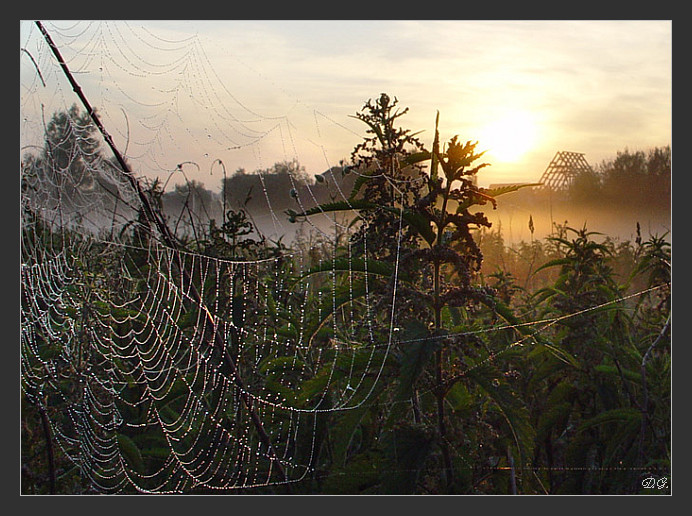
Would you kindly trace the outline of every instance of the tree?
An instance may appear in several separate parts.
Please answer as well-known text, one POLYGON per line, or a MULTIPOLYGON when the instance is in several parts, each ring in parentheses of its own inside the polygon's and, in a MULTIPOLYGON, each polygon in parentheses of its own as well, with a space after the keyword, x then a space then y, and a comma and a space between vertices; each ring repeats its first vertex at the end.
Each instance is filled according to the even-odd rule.
POLYGON ((222 186, 222 191, 229 206, 235 209, 242 208, 251 208, 255 210, 281 210, 291 206, 295 203, 293 190, 310 183, 309 177, 304 168, 297 160, 276 162, 272 167, 256 171, 251 174, 240 168, 232 175, 223 179, 222 186))
POLYGON ((580 172, 573 180, 569 187, 569 196, 570 200, 580 205, 597 203, 601 190, 601 178, 595 171, 580 172))
POLYGON ((658 207, 669 206, 671 190, 671 153, 670 146, 653 148, 647 153, 643 151, 618 151, 616 158, 602 162, 596 170, 601 177, 603 193, 607 201, 638 206, 653 206, 658 207))
POLYGON ((206 189, 202 183, 194 179, 181 184, 175 184, 172 194, 164 195, 162 201, 167 201, 166 211, 174 215, 173 211, 177 208, 180 210, 177 216, 176 230, 181 219, 186 215, 190 220, 190 230, 195 234, 195 225, 201 225, 210 220, 216 215, 217 209, 214 195, 211 191, 206 189))
POLYGON ((81 197, 94 191, 97 185, 97 171, 104 161, 99 151, 99 142, 95 136, 97 130, 88 113, 80 111, 75 103, 68 110, 54 113, 46 126, 43 148, 38 156, 25 156, 23 166, 25 175, 33 175, 39 187, 40 193, 48 196, 52 205, 79 206, 81 197))

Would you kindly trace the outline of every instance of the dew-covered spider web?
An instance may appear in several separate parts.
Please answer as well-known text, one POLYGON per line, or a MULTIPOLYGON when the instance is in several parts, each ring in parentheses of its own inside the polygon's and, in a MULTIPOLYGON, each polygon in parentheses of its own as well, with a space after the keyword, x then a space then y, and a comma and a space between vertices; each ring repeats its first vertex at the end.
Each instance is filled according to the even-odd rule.
MULTIPOLYGON (((398 282, 402 236, 400 215, 387 278, 369 268, 368 230, 352 223, 357 211, 342 219, 326 211, 292 224, 284 209, 289 206, 301 213, 326 201, 349 203, 349 187, 334 170, 360 136, 352 122, 324 114, 265 80, 266 90, 237 94, 237 85, 262 75, 230 52, 234 81, 224 80, 198 36, 149 29, 136 22, 47 22, 43 23, 133 173, 132 178, 114 158, 76 97, 52 51, 34 22, 23 22, 21 37, 21 388, 28 401, 45 418, 57 452, 67 457, 95 493, 198 493, 298 483, 312 474, 321 444, 318 438, 324 415, 349 412, 372 403, 396 347, 416 340, 400 340, 396 306, 402 296, 398 282), (234 164, 256 170, 260 188, 251 191, 258 213, 229 203, 227 195, 198 199, 191 186, 195 180, 217 189, 234 164), (282 198, 272 194, 270 166, 282 161, 290 181, 282 198), (180 183, 178 208, 163 216, 165 195, 180 183), (141 191, 170 232, 167 238, 143 203, 141 191), (296 163, 309 163, 319 181, 309 181, 296 163), (331 134, 340 134, 346 149, 330 148, 331 134), (259 102, 263 95, 282 100, 268 106, 259 102), (352 249, 353 235, 359 231, 358 250, 352 249), (286 235, 303 245, 285 245, 286 235)), ((530 327, 538 332, 562 320, 556 318, 496 326, 470 332, 507 332, 512 338, 505 351, 533 342, 530 327)), ((401 206, 406 195, 392 182, 401 206)))
MULTIPOLYGON (((139 194, 116 161, 107 157, 101 136, 79 108, 54 55, 34 24, 25 23, 22 36, 22 147, 21 377, 23 393, 48 418, 56 444, 98 492, 186 492, 197 489, 224 490, 300 481, 310 470, 315 447, 315 428, 320 413, 359 407, 375 387, 393 338, 394 319, 363 322, 352 317, 354 288, 367 289, 367 274, 336 274, 336 266, 312 278, 302 256, 282 246, 262 246, 242 232, 243 241, 206 241, 206 247, 192 244, 191 232, 209 222, 209 213, 191 208, 190 196, 177 218, 169 218, 178 245, 172 247, 147 217, 139 194), (318 301, 307 314, 309 297, 318 301), (314 345, 316 337, 329 345, 314 345)), ((153 177, 163 177, 164 186, 206 166, 218 182, 226 172, 222 152, 244 151, 261 169, 278 136, 283 157, 298 158, 293 118, 262 116, 240 103, 218 79, 197 38, 167 39, 132 23, 94 22, 44 24, 77 81, 96 79, 88 92, 100 119, 135 170, 150 173, 137 179, 144 189, 153 177), (207 126, 198 134, 185 124, 193 109, 208 113, 207 126), (131 80, 151 82, 150 99, 127 91, 131 80), (168 155, 184 143, 186 150, 179 156, 168 155)), ((311 237, 319 239, 327 257, 335 253, 339 232, 347 242, 350 229, 329 214, 306 221, 311 237)), ((259 172, 270 234, 281 234, 289 224, 285 215, 274 206, 259 172)), ((309 186, 291 199, 303 210, 318 203, 309 186)), ((319 135, 328 119, 314 111, 311 122, 319 135)), ((226 208, 225 200, 214 199, 203 210, 226 208)), ((332 194, 346 198, 337 184, 332 194)), ((326 161, 324 149, 311 140, 326 161)))

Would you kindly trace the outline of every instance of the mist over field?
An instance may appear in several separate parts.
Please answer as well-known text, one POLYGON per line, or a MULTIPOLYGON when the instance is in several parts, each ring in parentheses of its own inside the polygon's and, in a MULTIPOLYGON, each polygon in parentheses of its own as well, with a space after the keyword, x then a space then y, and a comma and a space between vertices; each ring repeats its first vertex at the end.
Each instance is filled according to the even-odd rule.
MULTIPOLYGON (((507 245, 545 238, 552 234, 557 224, 579 229, 585 227, 589 230, 615 239, 633 241, 637 235, 637 223, 643 236, 671 234, 672 226, 671 197, 665 187, 648 198, 628 199, 627 189, 623 186, 621 198, 612 200, 597 197, 576 199, 568 191, 554 192, 534 187, 498 197, 496 209, 490 203, 477 209, 484 212, 493 226, 483 231, 499 232, 507 245), (533 233, 530 228, 530 219, 533 226, 533 233)), ((283 242, 291 242, 297 233, 329 233, 334 221, 332 214, 324 214, 299 223, 291 223, 285 211, 289 209, 306 209, 331 200, 342 200, 350 195, 355 176, 344 175, 339 166, 320 174, 324 181, 318 182, 303 171, 292 182, 291 177, 295 172, 287 173, 289 167, 298 165, 285 163, 255 174, 244 173, 227 178, 227 209, 244 210, 252 219, 259 233, 271 239, 283 238, 283 242)), ((185 185, 177 185, 178 190, 164 196, 167 213, 171 220, 179 220, 183 228, 190 217, 184 213, 189 205, 201 216, 221 220, 223 205, 221 193, 197 188, 188 200, 185 185)))
POLYGON ((577 229, 584 227, 591 231, 622 240, 634 241, 639 223, 643 236, 668 234, 671 239, 672 220, 670 207, 612 207, 587 204, 541 201, 525 204, 514 204, 511 194, 499 202, 498 210, 488 211, 488 216, 493 225, 492 229, 500 231, 507 244, 514 244, 519 242, 545 238, 551 234, 555 224, 564 224, 577 229), (529 228, 529 219, 532 219, 535 228, 533 235, 529 228))

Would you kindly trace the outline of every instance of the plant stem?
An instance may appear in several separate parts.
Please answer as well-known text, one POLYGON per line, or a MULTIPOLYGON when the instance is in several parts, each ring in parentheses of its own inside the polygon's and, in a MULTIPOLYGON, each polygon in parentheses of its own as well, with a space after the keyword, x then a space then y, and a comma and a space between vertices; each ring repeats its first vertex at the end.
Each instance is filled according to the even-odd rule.
MULTIPOLYGON (((443 473, 444 481, 448 491, 451 486, 452 480, 452 467, 450 454, 446 436, 446 428, 444 402, 445 400, 445 391, 443 377, 443 365, 444 351, 442 348, 436 351, 436 384, 437 388, 436 393, 438 424, 438 429, 440 441, 440 445, 444 464, 443 473)), ((435 326, 436 334, 441 328, 440 284, 440 265, 438 261, 434 262, 434 278, 435 326)))
MULTIPOLYGON (((437 390, 436 394, 438 425, 438 430, 440 438, 440 445, 444 464, 443 473, 447 491, 451 488, 453 475, 451 458, 446 433, 445 409, 444 404, 446 392, 443 372, 444 362, 444 346, 436 351, 436 382, 437 390)), ((442 328, 441 317, 442 306, 440 301, 441 287, 441 266, 439 258, 434 257, 434 301, 435 333, 438 334, 442 328)), ((446 224, 446 211, 451 188, 451 178, 448 174, 443 196, 443 202, 437 225, 437 235, 435 245, 438 249, 443 246, 443 237, 446 224)))

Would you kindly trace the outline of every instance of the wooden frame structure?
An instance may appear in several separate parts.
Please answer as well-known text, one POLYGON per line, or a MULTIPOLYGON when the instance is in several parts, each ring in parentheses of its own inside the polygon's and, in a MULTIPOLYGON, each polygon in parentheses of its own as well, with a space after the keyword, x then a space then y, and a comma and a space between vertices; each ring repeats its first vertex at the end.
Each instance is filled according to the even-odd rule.
POLYGON ((544 185, 540 188, 555 190, 565 190, 580 173, 587 173, 594 172, 586 160, 583 153, 563 151, 558 151, 544 172, 539 182, 544 185))

